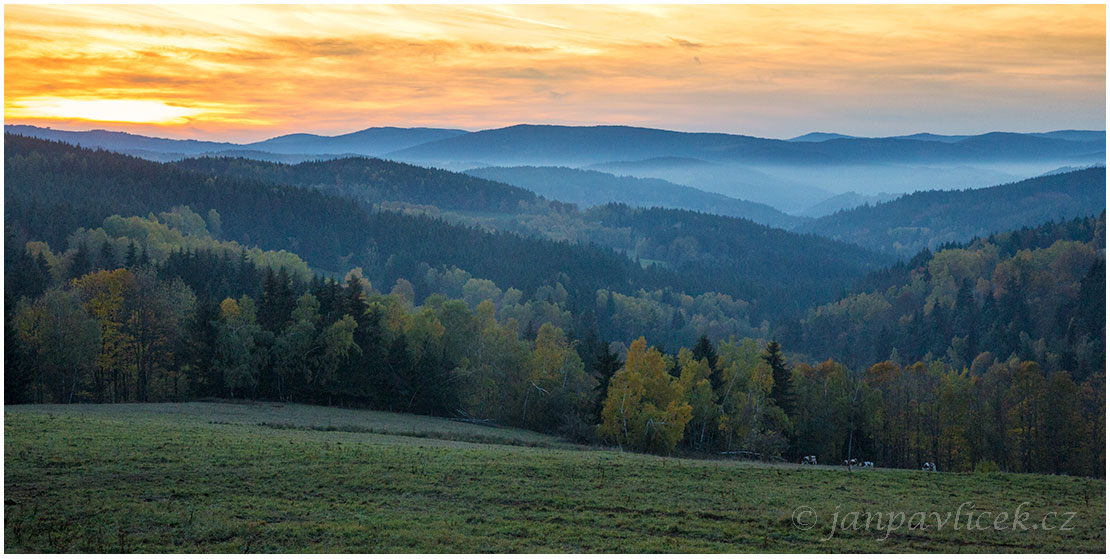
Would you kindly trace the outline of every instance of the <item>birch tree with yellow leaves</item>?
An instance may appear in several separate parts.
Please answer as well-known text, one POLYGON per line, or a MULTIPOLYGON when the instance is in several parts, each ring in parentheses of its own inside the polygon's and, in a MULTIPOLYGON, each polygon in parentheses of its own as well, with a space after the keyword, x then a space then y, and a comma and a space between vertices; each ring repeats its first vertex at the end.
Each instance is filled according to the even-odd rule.
POLYGON ((683 398, 684 392, 681 380, 670 377, 662 354, 654 349, 648 349, 645 338, 641 337, 630 345, 625 365, 613 377, 602 413, 602 423, 598 432, 607 441, 628 449, 669 454, 683 437, 686 425, 692 417, 692 407, 683 398))

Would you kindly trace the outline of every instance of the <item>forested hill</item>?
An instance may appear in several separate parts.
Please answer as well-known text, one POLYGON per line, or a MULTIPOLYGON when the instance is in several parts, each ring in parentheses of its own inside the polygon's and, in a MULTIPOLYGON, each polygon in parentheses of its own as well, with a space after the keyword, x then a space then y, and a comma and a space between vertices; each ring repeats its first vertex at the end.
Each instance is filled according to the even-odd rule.
POLYGON ((806 219, 789 215, 767 205, 713 193, 659 179, 615 175, 598 171, 558 167, 521 166, 517 167, 490 167, 467 170, 467 174, 520 186, 547 198, 577 204, 582 208, 616 202, 638 207, 661 207, 685 209, 748 219, 762 224, 784 228, 796 226, 806 219))
POLYGON ((386 287, 400 278, 413 279, 420 300, 430 292, 422 287, 422 263, 433 268, 457 266, 506 288, 513 287, 530 293, 561 278, 572 299, 580 297, 592 304, 594 291, 603 287, 625 291, 673 284, 672 273, 657 269, 644 269, 611 249, 538 239, 456 225, 425 217, 366 211, 352 200, 318 191, 230 177, 213 176, 110 152, 89 150, 55 142, 5 135, 5 211, 10 239, 20 243, 38 239, 60 248, 75 229, 98 227, 109 215, 144 216, 186 204, 202 216, 214 209, 221 217, 223 238, 270 250, 286 249, 299 255, 313 267, 339 274, 360 266, 375 285, 386 287))
POLYGON ((240 158, 220 158, 204 157, 183 160, 174 164, 182 168, 210 174, 306 187, 340 194, 370 204, 393 201, 424 205, 433 205, 443 209, 491 212, 511 212, 517 210, 521 202, 535 202, 537 197, 533 192, 503 183, 464 174, 372 158, 358 157, 308 162, 292 165, 240 158))
POLYGON ((869 277, 863 291, 813 309, 805 320, 787 325, 778 334, 784 344, 805 348, 816 356, 830 356, 855 367, 888 359, 909 363, 918 360, 946 359, 957 371, 968 366, 974 376, 997 360, 1005 361, 1014 356, 1023 361, 1036 361, 1049 370, 1065 370, 1078 382, 1104 370, 1105 337, 1105 212, 1096 217, 1087 217, 1001 233, 960 245, 945 246, 935 252, 925 250, 910 261, 869 277))
POLYGON ((657 208, 631 208, 617 203, 592 208, 585 214, 607 228, 629 230, 636 241, 638 256, 666 262, 680 273, 688 290, 697 291, 731 280, 739 284, 741 293, 758 294, 765 317, 799 312, 821 301, 827 301, 855 285, 858 279, 889 261, 874 252, 852 245, 815 236, 791 233, 745 220, 685 210, 657 208))
POLYGON ((818 234, 875 250, 907 257, 924 248, 933 248, 942 243, 967 241, 974 237, 985 237, 993 233, 1052 221, 1096 214, 1106 209, 1106 167, 1095 167, 1077 171, 1038 177, 1014 183, 985 188, 948 191, 937 190, 916 192, 885 203, 842 211, 798 226, 796 231, 818 234))

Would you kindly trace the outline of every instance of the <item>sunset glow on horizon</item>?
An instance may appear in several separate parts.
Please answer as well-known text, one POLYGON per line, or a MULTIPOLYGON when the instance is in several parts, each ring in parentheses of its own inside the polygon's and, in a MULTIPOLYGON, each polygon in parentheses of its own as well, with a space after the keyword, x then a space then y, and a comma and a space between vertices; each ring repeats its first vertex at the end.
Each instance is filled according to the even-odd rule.
POLYGON ((173 106, 161 101, 151 100, 135 100, 40 98, 35 97, 12 101, 6 109, 6 116, 15 118, 46 119, 68 119, 109 122, 157 124, 182 124, 188 122, 188 118, 204 112, 197 109, 173 106))
POLYGON ((592 125, 613 124, 784 137, 815 131, 870 135, 1104 128, 1105 122, 1105 5, 811 6, 804 5, 706 6, 373 5, 175 6, 10 5, 5 7, 5 122, 71 129, 109 128, 158 136, 250 141, 293 132, 339 134, 374 126, 419 126, 482 129, 525 123, 592 125))

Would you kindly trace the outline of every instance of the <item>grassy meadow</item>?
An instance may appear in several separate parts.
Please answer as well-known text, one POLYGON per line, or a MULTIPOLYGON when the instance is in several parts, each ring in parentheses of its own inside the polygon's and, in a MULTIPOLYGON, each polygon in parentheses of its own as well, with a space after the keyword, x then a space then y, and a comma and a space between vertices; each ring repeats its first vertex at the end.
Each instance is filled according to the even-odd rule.
POLYGON ((578 552, 1105 552, 1105 481, 1063 476, 1008 474, 958 474, 876 469, 847 473, 844 469, 651 456, 580 447, 537 433, 397 414, 263 403, 6 406, 5 410, 5 552, 578 552), (959 515, 959 524, 931 525, 933 513, 959 515), (895 523, 899 512, 909 519, 919 512, 930 524, 895 523), (867 512, 886 515, 882 523, 863 524, 867 512), (1013 527, 1015 511, 1023 528, 1013 527))

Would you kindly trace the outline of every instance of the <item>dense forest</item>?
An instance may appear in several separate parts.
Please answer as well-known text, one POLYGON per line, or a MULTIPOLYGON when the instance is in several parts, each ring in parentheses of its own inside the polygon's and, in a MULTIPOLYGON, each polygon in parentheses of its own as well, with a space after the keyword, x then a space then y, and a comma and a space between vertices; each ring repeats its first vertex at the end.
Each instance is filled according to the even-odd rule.
POLYGON ((1104 471, 1105 215, 1051 223, 922 251, 910 261, 879 269, 869 251, 825 239, 795 235, 736 219, 684 211, 605 206, 566 218, 596 224, 589 236, 622 232, 635 241, 636 261, 600 243, 560 241, 454 224, 431 217, 371 209, 352 197, 243 177, 222 176, 49 142, 6 136, 5 403, 166 401, 204 397, 245 398, 374 408, 495 422, 638 451, 700 454, 738 452, 766 459, 816 454, 824 464, 855 456, 888 467, 916 467, 929 460, 948 470, 994 470, 1101 475, 1104 471))
POLYGON ((592 210, 588 214, 606 228, 630 231, 637 244, 637 253, 640 258, 657 259, 682 272, 685 289, 694 292, 715 290, 741 294, 773 308, 761 316, 773 318, 802 310, 853 286, 856 280, 883 260, 865 249, 816 236, 791 234, 746 220, 682 210, 656 208, 644 209, 610 203, 592 210), (730 283, 735 286, 733 291, 725 291, 721 286, 730 283))
POLYGON ((977 236, 981 237, 1023 226, 1034 226, 1048 221, 1087 216, 1105 209, 1106 168, 1101 166, 1028 179, 1023 181, 985 188, 918 191, 887 202, 844 210, 797 226, 798 231, 819 234, 872 249, 908 258, 925 247, 931 249, 941 244, 966 240, 977 236))
POLYGON ((658 267, 673 272, 672 282, 661 289, 671 289, 676 294, 716 293, 745 301, 747 317, 756 322, 777 321, 790 316, 801 316, 811 306, 852 291, 869 271, 877 271, 894 259, 848 244, 813 235, 802 235, 758 224, 748 220, 674 209, 656 208, 632 208, 623 204, 608 204, 583 211, 552 211, 543 207, 527 209, 516 214, 468 215, 446 212, 437 215, 448 221, 554 240, 593 244, 610 248, 635 259, 646 267, 658 267), (804 262, 820 271, 820 275, 792 273, 791 263, 804 262))
MULTIPOLYGON (((535 237, 607 247, 645 263, 656 264, 678 273, 667 278, 665 286, 689 294, 716 292, 750 302, 750 313, 759 320, 774 320, 785 314, 800 314, 813 305, 829 301, 889 259, 851 245, 811 235, 799 235, 743 219, 677 209, 649 208, 630 209, 627 204, 606 204, 580 212, 570 205, 537 198, 532 192, 461 173, 429 169, 377 159, 356 158, 289 165, 241 159, 200 158, 181 161, 173 166, 229 177, 312 188, 354 199, 368 206, 434 216, 455 223, 535 237), (789 272, 792 262, 810 261, 812 274, 800 276, 789 272)), ((553 179, 593 189, 594 182, 581 183, 582 177, 609 176, 602 173, 555 169, 553 179)), ((456 260, 451 264, 507 287, 521 287, 456 260)), ((733 200, 783 217, 788 217, 772 208, 748 202, 733 200)), ((664 287, 662 283, 640 284, 636 288, 664 287)))
POLYGON ((812 354, 833 356, 857 367, 895 352, 912 360, 944 357, 956 367, 969 367, 979 358, 1015 356, 1044 363, 1054 370, 1069 370, 1078 382, 1103 369, 1105 357, 1104 304, 1105 274, 1105 211, 1100 215, 1002 233, 965 243, 943 245, 934 253, 926 249, 909 261, 870 276, 859 293, 812 310, 804 320, 787 324, 780 333, 784 340, 806 347, 812 354))
POLYGON ((533 192, 504 183, 464 174, 365 157, 354 157, 324 161, 308 162, 292 165, 239 158, 223 158, 203 157, 176 162, 174 166, 209 174, 319 189, 344 195, 371 205, 389 201, 400 201, 420 205, 431 205, 443 209, 485 212, 516 212, 522 203, 534 203, 537 197, 533 192))

